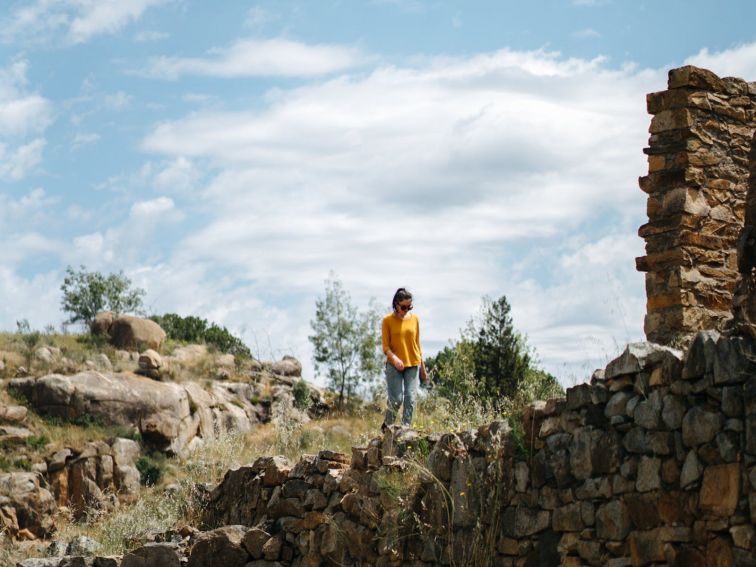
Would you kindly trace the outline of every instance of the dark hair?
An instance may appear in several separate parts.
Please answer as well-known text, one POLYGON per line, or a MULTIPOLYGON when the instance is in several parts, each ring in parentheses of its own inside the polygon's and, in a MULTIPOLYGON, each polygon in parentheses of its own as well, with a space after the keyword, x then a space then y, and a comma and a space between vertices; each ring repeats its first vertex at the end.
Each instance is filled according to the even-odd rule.
POLYGON ((395 311, 399 302, 409 299, 412 300, 412 295, 409 291, 404 288, 398 288, 395 293, 392 300, 392 307, 395 311))

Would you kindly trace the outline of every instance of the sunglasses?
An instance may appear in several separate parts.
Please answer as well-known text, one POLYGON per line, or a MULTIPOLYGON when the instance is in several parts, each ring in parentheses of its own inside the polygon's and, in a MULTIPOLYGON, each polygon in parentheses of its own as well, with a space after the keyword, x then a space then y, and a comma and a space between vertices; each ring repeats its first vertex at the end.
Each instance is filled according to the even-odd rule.
POLYGON ((410 311, 414 308, 413 307, 412 305, 408 306, 398 305, 399 310, 400 310, 404 312, 410 311))

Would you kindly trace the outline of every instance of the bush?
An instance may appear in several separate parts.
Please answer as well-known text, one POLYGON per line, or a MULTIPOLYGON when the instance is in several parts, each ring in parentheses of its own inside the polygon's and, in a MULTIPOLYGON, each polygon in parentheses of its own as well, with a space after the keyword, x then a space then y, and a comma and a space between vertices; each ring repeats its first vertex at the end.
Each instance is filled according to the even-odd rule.
POLYGON ((137 460, 136 467, 140 473, 140 481, 142 485, 149 486, 153 486, 158 484, 164 475, 165 467, 162 462, 149 456, 142 456, 137 460))
POLYGON ((33 435, 25 439, 26 445, 31 449, 35 451, 39 451, 43 449, 47 446, 50 441, 46 435, 42 434, 43 435, 33 435))
POLYGON ((310 390, 308 385, 305 380, 301 379, 293 386, 292 392, 294 399, 294 406, 300 410, 304 410, 308 408, 310 404, 310 390))
POLYGON ((174 313, 169 313, 162 315, 156 315, 149 318, 161 326, 170 339, 183 342, 194 343, 205 343, 213 346, 222 352, 229 353, 242 358, 252 358, 251 352, 241 339, 233 335, 225 328, 196 316, 183 317, 174 313))

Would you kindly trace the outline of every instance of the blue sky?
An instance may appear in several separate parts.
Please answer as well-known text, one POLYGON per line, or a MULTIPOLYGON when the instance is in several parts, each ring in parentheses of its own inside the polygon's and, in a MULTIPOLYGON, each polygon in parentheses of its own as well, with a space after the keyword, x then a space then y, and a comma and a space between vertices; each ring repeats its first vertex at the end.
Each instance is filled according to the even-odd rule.
POLYGON ((690 1, 552 0, 540 2, 469 2, 416 0, 212 2, 184 0, 36 0, 3 3, 0 21, 0 328, 11 330, 24 317, 38 328, 62 322, 59 287, 66 264, 125 273, 145 289, 149 311, 201 315, 240 333, 261 358, 294 353, 312 378, 309 323, 325 280, 333 270, 361 307, 372 297, 386 307, 396 286, 414 290, 427 354, 453 339, 485 295, 509 297, 516 327, 524 332, 545 366, 566 384, 585 379, 630 340, 642 339, 643 277, 634 271, 634 257, 644 253, 636 228, 645 221, 645 199, 636 182, 647 168, 642 149, 648 140, 644 93, 664 89, 667 69, 693 62, 721 74, 756 79, 756 3, 690 1))

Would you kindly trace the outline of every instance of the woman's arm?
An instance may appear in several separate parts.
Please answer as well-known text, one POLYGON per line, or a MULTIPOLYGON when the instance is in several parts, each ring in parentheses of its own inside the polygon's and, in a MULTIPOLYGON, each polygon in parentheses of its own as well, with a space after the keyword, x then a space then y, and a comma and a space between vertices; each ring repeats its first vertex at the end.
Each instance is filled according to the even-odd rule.
POLYGON ((397 370, 402 371, 404 370, 404 364, 401 359, 392 352, 390 346, 390 331, 389 322, 384 318, 382 325, 382 344, 383 350, 386 355, 388 360, 397 370))
POLYGON ((420 344, 420 328, 419 319, 415 319, 417 320, 417 325, 416 338, 418 351, 420 354, 420 362, 419 375, 420 379, 423 383, 427 382, 428 378, 428 374, 425 365, 420 344))

